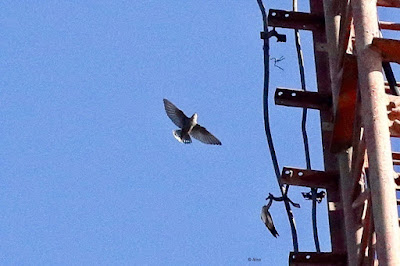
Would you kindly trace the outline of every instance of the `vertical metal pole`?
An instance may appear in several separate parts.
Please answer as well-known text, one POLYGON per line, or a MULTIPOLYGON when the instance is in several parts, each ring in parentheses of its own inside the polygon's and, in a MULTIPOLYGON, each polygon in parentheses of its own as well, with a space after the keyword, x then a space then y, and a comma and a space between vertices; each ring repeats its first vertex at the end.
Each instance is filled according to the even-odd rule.
POLYGON ((390 135, 388 125, 388 118, 386 112, 386 98, 384 86, 384 81, 382 73, 382 59, 380 54, 372 50, 367 46, 371 44, 373 37, 379 36, 376 2, 375 0, 351 0, 354 20, 358 68, 358 76, 361 95, 362 107, 362 116, 364 125, 368 155, 369 167, 369 183, 371 190, 374 220, 377 241, 376 250, 379 262, 379 265, 400 265, 400 253, 399 228, 393 172, 391 152, 390 135))
MULTIPOLYGON (((338 164, 339 162, 340 178, 341 201, 343 207, 345 227, 345 231, 348 265, 357 265, 357 245, 361 237, 361 230, 357 228, 350 195, 349 191, 351 191, 353 183, 351 176, 351 158, 352 148, 337 153, 338 164)), ((339 65, 339 50, 340 18, 346 15, 345 9, 347 1, 342 1, 342 6, 340 1, 328 0, 324 0, 325 22, 329 55, 329 61, 334 112, 336 112, 336 107, 340 88, 340 84, 338 79, 339 65)))
MULTIPOLYGON (((338 208, 337 207, 340 201, 340 193, 339 189, 327 189, 328 211, 331 239, 332 251, 338 253, 346 253, 346 243, 344 234, 343 211, 338 208)), ((331 93, 331 82, 329 72, 328 52, 329 48, 321 49, 327 42, 325 29, 313 30, 314 53, 317 77, 318 91, 322 93, 331 93)), ((326 171, 338 171, 338 164, 336 156, 329 151, 329 148, 332 137, 332 111, 321 110, 320 114, 322 139, 324 158, 324 166, 326 171)), ((323 2, 320 0, 310 0, 310 10, 312 14, 323 15, 324 11, 323 2)))
POLYGON ((358 226, 356 220, 356 216, 352 204, 351 192, 353 188, 353 181, 350 169, 351 169, 351 163, 350 159, 352 154, 352 148, 342 151, 338 154, 338 159, 340 167, 340 180, 341 192, 344 215, 347 252, 348 265, 357 265, 358 257, 358 247, 360 243, 362 235, 362 229, 358 226))

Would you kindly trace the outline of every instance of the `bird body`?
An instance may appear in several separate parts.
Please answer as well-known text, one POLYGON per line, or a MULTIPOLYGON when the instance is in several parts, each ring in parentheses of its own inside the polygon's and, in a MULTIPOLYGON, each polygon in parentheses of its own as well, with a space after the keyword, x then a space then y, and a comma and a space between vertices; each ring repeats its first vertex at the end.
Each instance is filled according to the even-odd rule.
POLYGON ((198 124, 197 121, 198 116, 196 112, 189 118, 179 109, 176 106, 166 99, 163 99, 164 103, 165 110, 168 116, 176 126, 178 126, 180 129, 172 131, 174 136, 179 142, 186 144, 192 143, 191 136, 200 141, 206 144, 221 145, 220 141, 203 127, 198 124))
POLYGON ((183 143, 187 143, 187 144, 192 142, 191 139, 190 134, 197 123, 197 113, 194 113, 191 118, 187 119, 184 119, 183 124, 183 126, 181 130, 174 130, 173 133, 175 137, 178 141, 183 143))
POLYGON ((275 227, 273 222, 272 217, 268 210, 271 205, 271 201, 269 204, 263 206, 262 209, 261 215, 261 219, 266 226, 274 237, 280 236, 279 235, 275 227))

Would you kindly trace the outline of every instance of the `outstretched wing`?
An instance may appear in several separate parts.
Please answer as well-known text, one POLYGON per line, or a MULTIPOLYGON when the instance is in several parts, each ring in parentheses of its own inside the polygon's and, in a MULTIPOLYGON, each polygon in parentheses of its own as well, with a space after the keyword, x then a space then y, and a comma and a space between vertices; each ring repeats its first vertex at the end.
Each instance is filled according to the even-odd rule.
POLYGON ((180 128, 182 128, 187 120, 189 119, 184 113, 168 100, 167 99, 163 99, 165 110, 167 114, 168 117, 172 120, 174 124, 180 128))
POLYGON ((192 130, 190 134, 196 139, 206 144, 221 145, 222 143, 214 136, 209 132, 208 133, 207 129, 197 124, 192 130))

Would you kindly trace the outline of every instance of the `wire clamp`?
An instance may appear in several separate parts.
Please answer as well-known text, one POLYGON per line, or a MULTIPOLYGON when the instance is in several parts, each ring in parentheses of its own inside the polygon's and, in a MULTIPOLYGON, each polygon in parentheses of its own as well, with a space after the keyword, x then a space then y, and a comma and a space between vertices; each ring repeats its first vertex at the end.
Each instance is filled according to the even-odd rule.
POLYGON ((276 31, 275 26, 273 29, 266 34, 265 32, 261 32, 260 34, 260 38, 263 39, 267 39, 273 37, 273 36, 277 38, 277 42, 286 42, 286 35, 284 34, 280 34, 276 31))

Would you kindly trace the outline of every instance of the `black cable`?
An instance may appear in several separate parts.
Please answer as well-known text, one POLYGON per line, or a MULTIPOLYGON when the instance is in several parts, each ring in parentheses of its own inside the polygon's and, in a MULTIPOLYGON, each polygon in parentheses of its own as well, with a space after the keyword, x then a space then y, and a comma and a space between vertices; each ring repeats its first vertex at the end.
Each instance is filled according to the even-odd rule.
MULTIPOLYGON (((298 60, 299 69, 301 82, 301 86, 303 91, 307 91, 306 87, 304 65, 304 61, 303 56, 300 39, 300 35, 299 30, 295 29, 294 31, 296 48, 298 60)), ((316 201, 318 190, 317 188, 311 188, 312 202, 312 220, 313 234, 316 251, 320 253, 320 245, 319 241, 317 224, 316 209, 316 205, 317 201, 316 201)), ((302 134, 305 154, 306 164, 307 169, 311 171, 311 162, 310 155, 308 138, 306 126, 307 116, 307 108, 303 108, 301 128, 302 128, 302 134)), ((293 0, 293 11, 297 11, 297 0, 293 0)))
MULTIPOLYGON (((277 158, 273 143, 269 120, 269 107, 268 103, 269 85, 269 38, 264 38, 263 43, 264 41, 263 51, 264 49, 264 80, 263 99, 264 121, 264 125, 268 144, 271 157, 273 163, 276 176, 281 192, 282 196, 285 200, 284 201, 285 208, 287 213, 291 229, 293 245, 294 252, 298 252, 298 243, 297 232, 296 228, 293 214, 291 210, 287 196, 288 186, 284 187, 280 180, 280 172, 277 158)), ((267 18, 264 6, 261 0, 257 0, 262 16, 263 20, 263 28, 265 33, 268 33, 268 25, 267 18)))
POLYGON ((387 80, 389 84, 390 90, 393 95, 400 96, 400 92, 397 86, 397 83, 393 72, 389 62, 382 62, 382 66, 387 80))
MULTIPOLYGON (((398 89, 396 80, 390 64, 390 62, 386 62, 382 61, 382 66, 387 80, 390 88, 390 90, 393 95, 400 96, 400 90, 398 89)), ((380 32, 380 36, 383 37, 382 30, 380 26, 379 19, 377 21, 380 32)))

